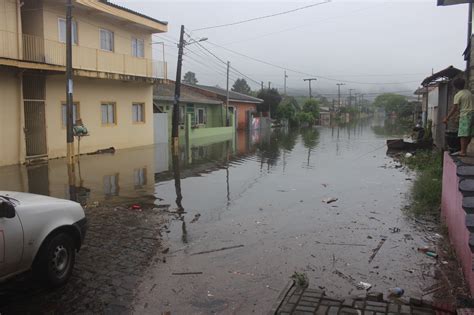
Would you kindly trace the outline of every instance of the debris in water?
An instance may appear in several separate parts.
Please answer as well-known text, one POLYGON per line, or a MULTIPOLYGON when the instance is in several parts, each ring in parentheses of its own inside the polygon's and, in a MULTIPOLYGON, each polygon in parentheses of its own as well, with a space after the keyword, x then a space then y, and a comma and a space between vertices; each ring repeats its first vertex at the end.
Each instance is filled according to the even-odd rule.
POLYGON ((382 247, 386 240, 385 238, 382 238, 377 247, 373 250, 373 254, 370 256, 369 260, 369 264, 371 263, 377 254, 381 247, 382 247))
POLYGON ((321 242, 317 241, 314 243, 324 245, 331 245, 348 246, 367 246, 364 244, 348 243, 333 243, 321 242))
POLYGON ((358 282, 356 286, 359 289, 368 290, 373 286, 369 283, 364 282, 360 281, 362 282, 358 282))
POLYGON ((135 210, 141 210, 142 209, 140 205, 136 204, 135 204, 131 206, 130 209, 135 210))
POLYGON ((169 251, 169 247, 165 249, 161 252, 164 254, 167 254, 169 251))
POLYGON ((394 228, 389 228, 390 232, 393 233, 399 233, 401 231, 400 228, 396 227, 392 227, 394 228))
POLYGON ((389 289, 389 293, 388 297, 391 298, 400 298, 404 293, 404 289, 397 287, 389 289))
POLYGON ((199 213, 194 216, 194 218, 189 222, 192 223, 193 223, 197 222, 201 215, 199 213))
POLYGON ((309 281, 307 275, 304 273, 300 273, 295 271, 293 275, 291 277, 295 282, 297 286, 303 288, 307 288, 309 285, 309 281))
POLYGON ((430 251, 426 251, 428 252, 425 252, 426 255, 433 258, 437 259, 438 258, 438 254, 434 252, 430 251))
POLYGON ((205 254, 220 251, 231 249, 240 248, 240 247, 244 247, 244 245, 234 245, 236 246, 224 247, 217 249, 205 251, 195 253, 191 254, 191 256, 196 255, 205 254))
POLYGON ((172 273, 172 275, 199 275, 204 273, 202 272, 179 272, 175 273, 172 273))
POLYGON ((325 203, 328 204, 338 201, 338 198, 332 197, 328 197, 330 198, 326 198, 321 201, 325 203))
POLYGON ((408 153, 405 154, 405 158, 409 158, 413 156, 413 154, 408 152, 408 153))
POLYGON ((325 183, 321 184, 323 187, 327 187, 329 185, 327 184, 323 184, 325 183))

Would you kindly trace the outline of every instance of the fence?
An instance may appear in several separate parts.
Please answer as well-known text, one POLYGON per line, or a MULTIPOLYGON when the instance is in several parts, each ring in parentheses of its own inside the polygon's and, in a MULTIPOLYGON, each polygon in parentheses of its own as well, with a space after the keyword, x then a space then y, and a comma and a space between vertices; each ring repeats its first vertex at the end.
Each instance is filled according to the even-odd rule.
MULTIPOLYGON (((121 54, 83 46, 73 45, 73 68, 76 69, 106 72, 156 78, 165 78, 166 68, 166 63, 156 60, 135 57, 131 55, 121 54)), ((65 43, 46 39, 35 35, 22 34, 23 60, 62 66, 66 66, 66 47, 65 43)), ((17 33, 0 30, 0 57, 20 59, 20 55, 17 51, 17 33)))

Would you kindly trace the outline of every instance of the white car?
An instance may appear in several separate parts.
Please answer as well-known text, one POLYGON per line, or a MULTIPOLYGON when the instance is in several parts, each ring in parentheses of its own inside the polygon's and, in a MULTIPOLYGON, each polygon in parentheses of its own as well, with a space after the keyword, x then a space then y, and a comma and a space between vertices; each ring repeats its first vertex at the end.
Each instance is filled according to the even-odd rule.
POLYGON ((75 261, 75 254, 81 247, 85 234, 87 223, 83 208, 77 202, 27 193, 0 191, 0 283, 18 274, 31 270, 33 271, 33 275, 43 282, 46 286, 56 287, 65 284, 71 275, 75 261))

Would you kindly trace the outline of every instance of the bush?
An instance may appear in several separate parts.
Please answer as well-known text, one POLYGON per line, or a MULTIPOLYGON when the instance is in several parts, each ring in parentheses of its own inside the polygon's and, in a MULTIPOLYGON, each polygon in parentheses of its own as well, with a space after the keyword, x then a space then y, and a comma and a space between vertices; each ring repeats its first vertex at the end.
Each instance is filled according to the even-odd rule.
POLYGON ((413 184, 411 195, 412 199, 412 204, 410 209, 415 215, 428 214, 433 214, 437 213, 441 203, 442 181, 442 174, 441 155, 439 152, 431 151, 420 151, 410 158, 401 157, 401 162, 406 165, 412 170, 417 171, 417 176, 413 184))

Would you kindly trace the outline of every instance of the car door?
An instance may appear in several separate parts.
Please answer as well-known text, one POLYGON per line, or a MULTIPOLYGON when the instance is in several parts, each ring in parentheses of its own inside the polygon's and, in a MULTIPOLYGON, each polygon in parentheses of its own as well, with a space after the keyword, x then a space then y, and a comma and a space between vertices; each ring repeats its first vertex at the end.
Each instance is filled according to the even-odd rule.
POLYGON ((18 214, 17 214, 12 218, 0 217, 0 279, 12 273, 17 272, 22 258, 23 250, 23 229, 18 214))

